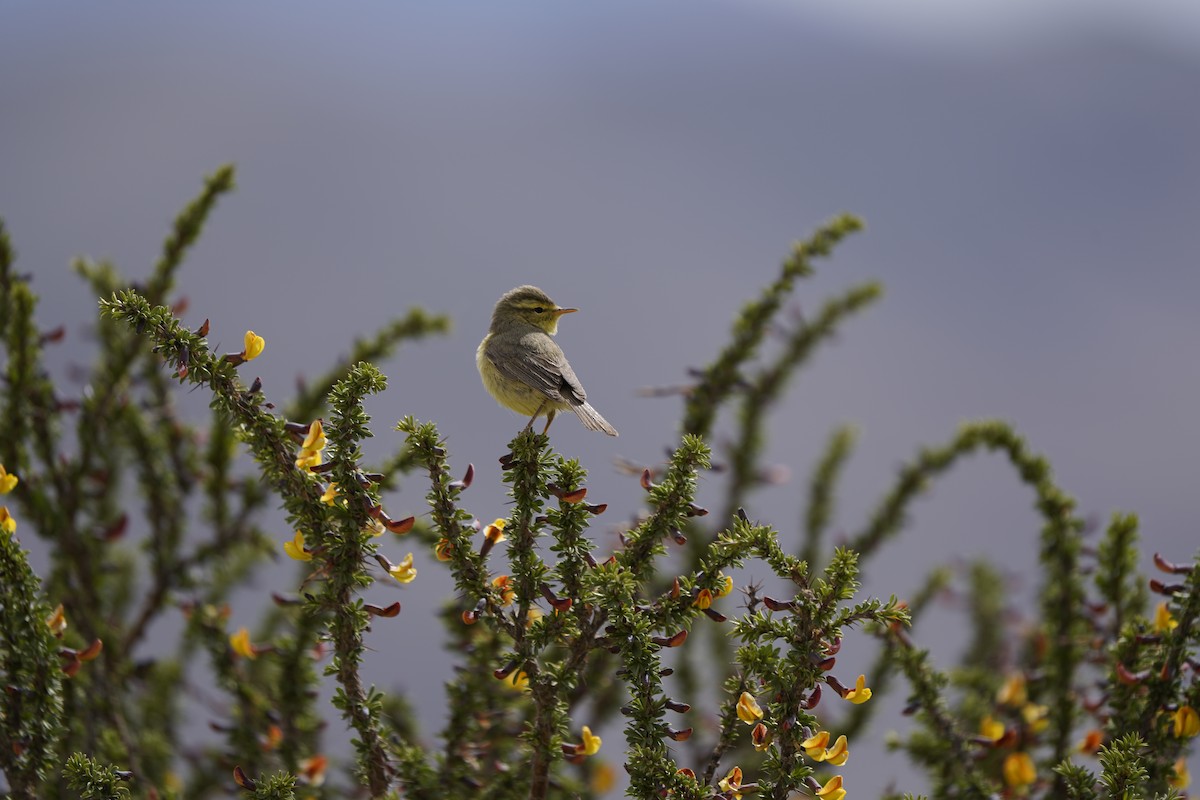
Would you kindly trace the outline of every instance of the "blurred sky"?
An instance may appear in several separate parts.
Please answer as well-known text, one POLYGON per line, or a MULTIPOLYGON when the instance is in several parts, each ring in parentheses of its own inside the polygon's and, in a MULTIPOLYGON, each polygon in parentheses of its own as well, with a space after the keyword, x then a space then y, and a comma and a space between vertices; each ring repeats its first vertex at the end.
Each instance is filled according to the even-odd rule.
MULTIPOLYGON (((641 490, 610 466, 617 456, 654 464, 674 439, 679 400, 638 398, 639 387, 679 383, 716 353, 739 306, 773 278, 792 241, 841 210, 863 215, 868 224, 796 296, 802 313, 854 282, 882 278, 887 296, 819 353, 775 414, 768 459, 790 469, 791 482, 756 495, 754 513, 794 536, 807 475, 832 427, 855 422, 862 433, 839 498, 838 529, 855 530, 918 445, 944 442, 964 418, 1008 418, 1053 462, 1059 482, 1101 521, 1116 509, 1139 512, 1146 548, 1183 561, 1196 551, 1195 477, 1200 473, 1200 315, 1200 145, 1200 3, 1175 2, 877 2, 639 2, 592 3, 409 3, 5 4, 0 19, 0 212, 42 298, 41 323, 71 328, 55 366, 85 359, 95 300, 67 268, 73 255, 111 258, 132 278, 148 273, 172 218, 219 163, 236 162, 240 189, 222 201, 180 278, 191 325, 212 318, 211 340, 235 351, 247 327, 267 337, 266 354, 243 374, 262 377, 271 399, 286 400, 297 376, 319 374, 350 342, 415 304, 453 316, 454 334, 407 348, 385 365, 391 388, 368 405, 381 433, 370 452, 387 453, 401 442, 390 426, 405 413, 439 422, 457 470, 474 461, 479 477, 464 500, 484 520, 507 513, 496 460, 521 422, 483 394, 473 357, 496 297, 516 284, 533 283, 582 312, 565 319, 558 337, 598 408, 623 434, 613 441, 564 418, 552 428, 554 446, 591 468, 591 495, 625 517, 637 509, 641 490)), ((973 458, 915 506, 910 530, 866 569, 870 592, 909 593, 932 563, 983 557, 1012 572, 1025 596, 1034 589, 1038 524, 1029 497, 997 458, 973 458)), ((452 583, 426 560, 418 583, 392 592, 406 612, 373 633, 369 680, 409 690, 436 730, 446 655, 401 643, 439 636, 424 627, 452 583)), ((895 757, 859 758, 847 781, 860 798, 905 773, 895 757)), ((961 635, 951 608, 918 634, 944 666, 953 662, 961 635)), ((388 503, 395 513, 421 513, 424 488, 416 481, 388 503)), ((272 583, 263 580, 241 602, 247 624, 272 583)), ((604 549, 616 534, 597 525, 604 549)), ((705 491, 719 504, 719 477, 705 491)), ((271 578, 294 583, 290 567, 271 578)))

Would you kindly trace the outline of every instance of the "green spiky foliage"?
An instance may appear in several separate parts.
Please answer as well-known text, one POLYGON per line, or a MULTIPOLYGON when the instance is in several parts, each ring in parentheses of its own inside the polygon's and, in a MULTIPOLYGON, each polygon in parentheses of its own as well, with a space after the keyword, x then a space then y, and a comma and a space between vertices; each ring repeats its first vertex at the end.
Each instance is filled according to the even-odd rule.
POLYGON ((859 526, 838 519, 838 490, 858 432, 840 426, 817 458, 793 524, 760 521, 754 501, 774 480, 762 457, 772 410, 815 351, 882 294, 875 282, 852 287, 805 317, 790 313, 804 280, 861 222, 842 215, 796 245, 771 281, 736 314, 726 343, 685 392, 680 428, 665 461, 632 469, 628 516, 613 553, 598 552, 607 499, 590 496, 585 465, 552 449, 548 436, 522 430, 500 458, 511 511, 489 525, 469 509, 474 467, 452 463, 453 435, 408 415, 385 435, 391 453, 368 465, 362 443, 382 430, 365 414, 364 401, 387 385, 380 362, 402 343, 449 329, 446 319, 413 309, 353 344, 350 355, 286 398, 242 373, 261 350, 250 332, 241 352, 213 352, 208 325, 185 326, 176 274, 235 173, 224 166, 177 218, 149 277, 132 284, 111 264, 80 260, 75 267, 101 301, 93 365, 84 394, 48 373, 43 354, 64 332, 38 328, 36 295, 0 224, 1 437, 0 770, 13 797, 378 797, 596 800, 622 785, 635 798, 839 797, 869 765, 846 754, 875 725, 879 695, 902 691, 909 721, 890 741, 920 769, 930 798, 1173 798, 1199 727, 1200 564, 1154 557, 1162 578, 1139 575, 1138 519, 1118 512, 1094 545, 1075 500, 1055 482, 1050 466, 1008 423, 968 422, 940 446, 919 449, 859 526), (906 599, 862 597, 860 583, 885 544, 905 534, 913 502, 968 455, 999 453, 1030 492, 1041 524, 1026 540, 1040 551, 1036 607, 1019 608, 1007 577, 985 564, 937 564, 906 599), (433 554, 455 586, 438 614, 456 665, 445 681, 445 725, 435 733, 414 716, 405 695, 364 681, 372 641, 409 610, 368 602, 374 586, 421 583, 397 541, 433 554), (934 653, 920 643, 922 622, 944 597, 955 598, 969 633, 959 654, 934 653), (267 532, 270 507, 281 508, 297 573, 290 590, 265 597, 255 580, 282 543, 267 532), (175 405, 180 388, 199 390, 212 404, 208 420, 191 421, 175 405), (34 575, 19 540, 26 535, 45 539, 50 555, 45 575, 34 575), (184 737, 198 695, 212 721, 212 739, 198 744, 184 737), (387 513, 401 491, 425 496, 426 513, 400 520, 387 513), (712 515, 696 501, 703 483, 716 484, 724 507, 712 515), (183 621, 174 641, 149 640, 169 620, 183 621), (326 763, 341 739, 354 744, 346 763, 326 763), (854 657, 841 650, 847 637, 858 637, 854 657))

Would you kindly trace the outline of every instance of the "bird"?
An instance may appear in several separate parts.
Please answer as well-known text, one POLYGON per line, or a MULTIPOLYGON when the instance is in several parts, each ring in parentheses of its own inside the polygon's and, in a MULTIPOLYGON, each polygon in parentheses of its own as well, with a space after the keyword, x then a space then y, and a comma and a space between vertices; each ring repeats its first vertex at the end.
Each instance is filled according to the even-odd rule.
POLYGON ((530 418, 524 429, 528 431, 539 416, 546 415, 545 435, 557 412, 569 410, 590 430, 601 431, 615 437, 618 433, 587 401, 586 392, 560 347, 551 337, 556 335, 560 317, 579 309, 559 307, 544 291, 534 286, 524 285, 505 292, 495 304, 489 329, 477 349, 476 362, 485 388, 500 405, 530 418))

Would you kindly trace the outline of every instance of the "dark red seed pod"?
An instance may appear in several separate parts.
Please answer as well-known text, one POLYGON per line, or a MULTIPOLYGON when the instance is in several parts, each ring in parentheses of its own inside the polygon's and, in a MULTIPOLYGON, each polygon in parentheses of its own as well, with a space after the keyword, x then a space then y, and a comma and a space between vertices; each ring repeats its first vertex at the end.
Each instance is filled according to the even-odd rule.
POLYGON ((248 791, 255 791, 257 788, 257 782, 247 776, 240 766, 235 766, 233 772, 233 776, 236 783, 242 788, 248 791))
POLYGON ((651 479, 651 472, 649 468, 643 470, 640 481, 641 485, 644 490, 649 491, 653 489, 654 485, 651 479))
POLYGON ((410 516, 400 520, 391 520, 389 519, 384 522, 386 528, 391 532, 398 535, 402 535, 411 531, 415 524, 415 516, 410 516))
POLYGON ((1137 673, 1130 672, 1123 663, 1117 661, 1115 671, 1120 682, 1126 685, 1134 685, 1142 683, 1151 675, 1148 669, 1137 673))
POLYGON ((669 637, 659 637, 661 636, 652 637, 651 641, 658 645, 665 647, 676 647, 681 645, 686 641, 688 634, 687 630, 682 630, 669 637))
POLYGON ((1166 573, 1171 574, 1188 574, 1192 569, 1191 565, 1184 564, 1180 564, 1168 561, 1156 552, 1153 556, 1153 561, 1157 568, 1166 573))
POLYGON ((763 604, 770 610, 775 611, 789 611, 794 610, 795 606, 794 602, 788 602, 780 601, 764 595, 762 599, 763 604))
POLYGON ((587 493, 586 487, 581 487, 573 491, 563 493, 560 497, 563 503, 573 504, 581 502, 586 497, 587 493))
POLYGON ((397 601, 386 607, 382 607, 372 604, 365 604, 365 609, 372 615, 387 618, 397 617, 401 610, 401 604, 397 601))

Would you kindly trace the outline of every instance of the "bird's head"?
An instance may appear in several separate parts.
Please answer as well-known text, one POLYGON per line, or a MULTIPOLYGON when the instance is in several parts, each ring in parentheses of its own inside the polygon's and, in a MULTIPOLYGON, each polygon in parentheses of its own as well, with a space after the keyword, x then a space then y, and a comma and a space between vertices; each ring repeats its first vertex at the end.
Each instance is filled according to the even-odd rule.
POLYGON ((503 295, 496 304, 493 312, 491 328, 493 332, 517 324, 528 324, 540 329, 551 335, 556 334, 559 317, 578 310, 574 308, 564 308, 557 305, 547 294, 537 287, 526 285, 511 290, 503 295))

